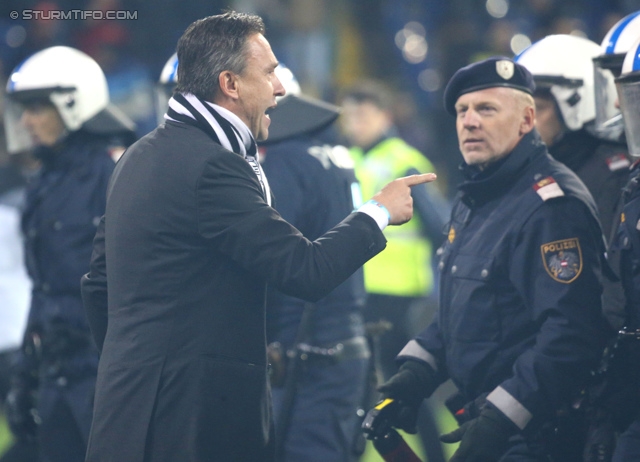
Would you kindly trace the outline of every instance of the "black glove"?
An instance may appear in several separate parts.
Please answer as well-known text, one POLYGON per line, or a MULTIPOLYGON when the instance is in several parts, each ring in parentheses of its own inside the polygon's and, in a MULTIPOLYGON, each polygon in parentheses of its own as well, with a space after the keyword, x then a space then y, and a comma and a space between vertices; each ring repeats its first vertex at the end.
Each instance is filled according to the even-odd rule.
POLYGON ((12 387, 7 395, 5 403, 5 413, 10 429, 17 439, 35 439, 37 426, 37 415, 35 411, 35 402, 33 392, 27 389, 20 387, 12 387))
POLYGON ((420 361, 410 359, 403 363, 398 372, 382 385, 378 387, 378 391, 382 393, 384 398, 391 398, 399 402, 400 407, 396 417, 390 421, 394 427, 399 428, 409 433, 413 434, 417 433, 417 424, 418 410, 424 399, 430 396, 439 384, 436 374, 432 367, 427 364, 420 361))
POLYGON ((518 429, 514 423, 498 410, 491 405, 487 403, 482 409, 478 417, 467 422, 452 432, 440 436, 440 440, 445 443, 453 443, 460 442, 459 447, 448 462, 495 462, 507 451, 509 437, 517 433, 518 429))

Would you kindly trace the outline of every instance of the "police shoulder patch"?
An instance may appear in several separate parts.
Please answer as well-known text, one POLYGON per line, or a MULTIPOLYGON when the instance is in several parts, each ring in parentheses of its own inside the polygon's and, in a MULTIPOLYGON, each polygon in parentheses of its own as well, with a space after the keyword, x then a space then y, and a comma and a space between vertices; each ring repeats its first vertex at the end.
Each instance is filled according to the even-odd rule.
POLYGON ((606 159, 607 165, 610 171, 613 172, 623 169, 629 169, 631 162, 624 154, 620 153, 612 156, 606 159))
POLYGON ((543 264, 548 274, 555 280, 562 283, 571 283, 580 275, 583 266, 583 262, 579 240, 578 238, 572 238, 551 242, 541 245, 541 251, 543 264))
POLYGON ((554 177, 549 176, 539 181, 532 186, 535 192, 545 201, 552 198, 564 196, 564 192, 561 188, 553 178, 554 177))

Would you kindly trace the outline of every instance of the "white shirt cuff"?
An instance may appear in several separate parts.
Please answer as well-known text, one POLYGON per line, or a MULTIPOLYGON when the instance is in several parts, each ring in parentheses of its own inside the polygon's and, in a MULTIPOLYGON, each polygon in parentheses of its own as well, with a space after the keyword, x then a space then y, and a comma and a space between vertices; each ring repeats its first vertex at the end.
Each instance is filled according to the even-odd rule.
POLYGON ((357 211, 367 214, 375 220, 380 230, 384 230, 389 223, 390 219, 390 215, 387 209, 383 205, 378 202, 373 200, 369 200, 357 209, 357 211))

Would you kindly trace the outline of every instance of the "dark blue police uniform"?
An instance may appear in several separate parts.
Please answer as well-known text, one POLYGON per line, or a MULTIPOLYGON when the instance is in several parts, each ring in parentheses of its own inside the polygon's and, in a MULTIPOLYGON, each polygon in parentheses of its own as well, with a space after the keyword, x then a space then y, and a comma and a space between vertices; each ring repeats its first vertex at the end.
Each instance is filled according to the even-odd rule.
POLYGON ((33 283, 33 295, 25 338, 25 346, 16 366, 15 387, 37 387, 38 440, 43 460, 71 462, 75 460, 83 462, 92 418, 93 397, 98 361, 98 352, 91 337, 80 293, 80 277, 88 271, 94 237, 98 223, 105 210, 107 184, 115 164, 109 153, 109 143, 107 139, 80 130, 69 134, 65 141, 53 148, 38 147, 35 154, 43 161, 41 170, 28 189, 23 224, 27 268, 33 283))
MULTIPOLYGON (((623 188, 622 201, 622 209, 613 239, 610 243, 610 252, 612 260, 617 264, 615 269, 619 271, 627 302, 625 307, 626 319, 625 328, 629 333, 640 328, 640 233, 638 229, 640 221, 640 162, 636 162, 632 167, 627 185, 623 188)), ((612 462, 620 462, 640 459, 640 413, 637 408, 638 400, 636 399, 634 405, 628 402, 620 403, 622 412, 635 418, 618 438, 612 462)), ((630 355, 626 361, 620 365, 626 369, 619 372, 628 383, 622 385, 630 386, 632 392, 636 397, 640 389, 640 367, 638 363, 640 356, 639 348, 636 344, 638 340, 631 338, 627 338, 624 352, 630 355)))
POLYGON ((448 238, 439 250, 440 306, 434 322, 402 351, 398 357, 416 357, 436 367, 441 381, 451 378, 468 403, 483 394, 524 432, 511 439, 510 449, 501 460, 544 460, 549 450, 545 441, 532 442, 545 425, 553 424, 557 411, 575 397, 598 360, 607 336, 606 323, 601 312, 601 271, 604 253, 604 244, 593 199, 578 178, 565 166, 551 158, 535 130, 525 136, 509 155, 481 171, 472 166, 464 165, 465 181, 460 187, 453 209, 448 238), (533 438, 524 443, 523 435, 533 438))
MULTIPOLYGON (((273 388, 274 415, 277 429, 286 420, 286 434, 281 457, 283 461, 338 462, 353 460, 352 447, 358 425, 356 411, 363 397, 369 352, 365 337, 361 311, 364 303, 365 295, 362 271, 361 269, 312 307, 302 300, 285 295, 269 286, 267 302, 267 337, 270 344, 279 343, 285 351, 291 351, 298 342, 297 360, 300 366, 287 371, 296 377, 286 377, 290 382, 273 388)), ((347 149, 337 144, 331 128, 267 145, 262 152, 264 156, 263 168, 275 197, 274 205, 283 218, 294 225, 307 237, 313 240, 337 224, 355 208, 354 199, 360 200, 358 185, 347 149)))

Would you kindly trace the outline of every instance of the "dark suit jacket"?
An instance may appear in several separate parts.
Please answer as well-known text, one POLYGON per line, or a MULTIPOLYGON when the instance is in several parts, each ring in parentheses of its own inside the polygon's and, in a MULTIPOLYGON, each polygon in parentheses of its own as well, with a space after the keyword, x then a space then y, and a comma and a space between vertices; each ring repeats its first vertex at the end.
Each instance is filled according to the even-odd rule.
POLYGON ((270 431, 270 394, 268 389, 264 316, 266 282, 289 294, 313 301, 322 298, 386 245, 383 235, 371 217, 355 212, 320 238, 311 242, 267 205, 260 184, 248 163, 240 156, 223 149, 197 128, 169 121, 133 145, 118 162, 111 181, 106 213, 95 239, 91 270, 82 280, 83 297, 95 340, 102 353, 99 367, 94 414, 87 461, 203 461, 260 461, 272 459, 270 431))

